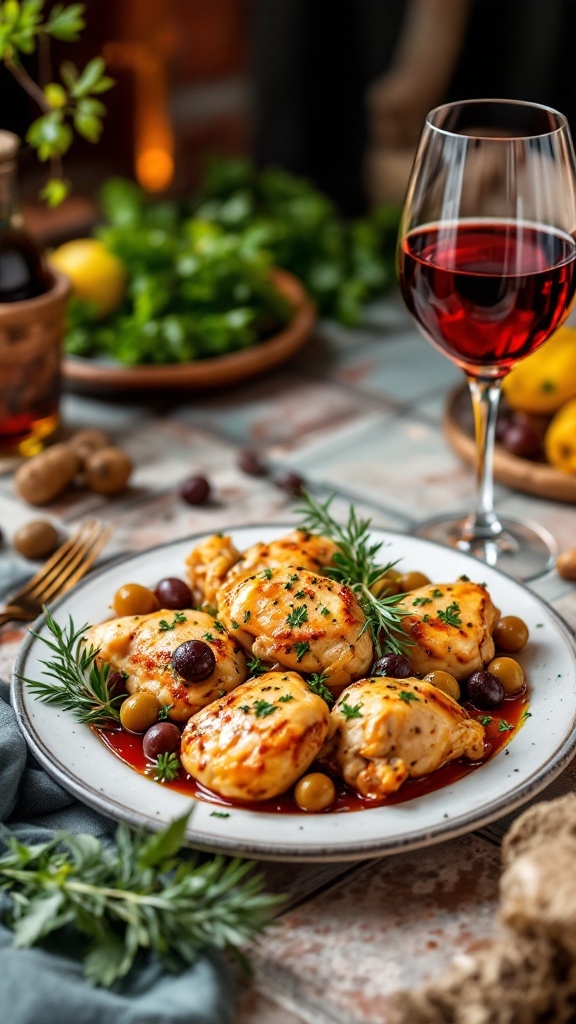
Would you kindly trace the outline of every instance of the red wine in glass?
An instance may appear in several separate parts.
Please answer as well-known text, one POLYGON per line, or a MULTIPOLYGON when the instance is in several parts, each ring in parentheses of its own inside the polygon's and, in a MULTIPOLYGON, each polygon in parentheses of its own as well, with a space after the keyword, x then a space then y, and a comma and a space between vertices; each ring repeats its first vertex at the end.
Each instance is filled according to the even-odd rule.
POLYGON ((399 251, 399 279, 406 305, 425 333, 446 355, 473 376, 481 376, 484 367, 489 367, 494 377, 502 376, 519 360, 537 349, 560 324, 573 297, 576 281, 576 243, 571 235, 540 226, 519 222, 479 221, 433 224, 414 230, 403 239, 399 251))

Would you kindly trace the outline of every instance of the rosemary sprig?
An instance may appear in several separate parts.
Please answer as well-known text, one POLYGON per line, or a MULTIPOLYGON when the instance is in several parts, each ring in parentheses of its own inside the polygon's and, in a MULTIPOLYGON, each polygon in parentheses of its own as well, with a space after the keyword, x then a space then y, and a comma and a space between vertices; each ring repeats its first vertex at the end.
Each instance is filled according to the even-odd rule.
POLYGON ((366 617, 378 656, 387 651, 401 655, 412 642, 401 626, 401 620, 408 612, 401 604, 404 594, 377 596, 371 590, 397 562, 391 562, 381 565, 376 561, 383 542, 372 541, 370 534, 371 520, 358 518, 354 508, 350 507, 346 525, 339 524, 330 513, 333 495, 324 502, 316 502, 308 492, 303 491, 304 505, 295 511, 301 516, 300 528, 329 538, 335 543, 337 550, 332 559, 333 564, 323 569, 324 574, 348 586, 354 593, 366 617))
POLYGON ((36 944, 55 932, 73 926, 86 936, 85 975, 94 984, 108 987, 129 972, 140 949, 153 951, 168 969, 176 971, 195 961, 198 951, 208 946, 235 951, 242 960, 241 945, 261 932, 269 921, 272 908, 283 899, 263 892, 263 876, 251 873, 251 862, 217 856, 202 860, 197 854, 186 860, 180 856, 188 814, 153 835, 131 832, 124 826, 118 827, 115 844, 110 846, 87 834, 60 833, 50 842, 27 846, 8 834, 6 851, 0 858, 0 888, 13 898, 8 922, 14 931, 14 945, 23 949, 36 944))
POLYGON ((97 664, 98 649, 86 645, 84 638, 89 625, 76 628, 70 615, 67 627, 63 628, 58 625, 46 608, 46 625, 53 639, 34 633, 53 653, 53 658, 40 662, 45 668, 45 678, 38 680, 21 677, 35 697, 48 704, 57 704, 74 713, 78 721, 100 728, 114 728, 119 720, 119 707, 125 695, 111 696, 108 687, 108 680, 113 671, 107 663, 97 664))

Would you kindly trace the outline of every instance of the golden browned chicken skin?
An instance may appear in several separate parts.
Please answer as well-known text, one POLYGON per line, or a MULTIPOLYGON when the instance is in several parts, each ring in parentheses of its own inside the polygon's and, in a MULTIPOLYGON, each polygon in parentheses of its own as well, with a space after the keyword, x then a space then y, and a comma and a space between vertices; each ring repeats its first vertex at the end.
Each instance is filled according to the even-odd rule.
POLYGON ((414 643, 407 651, 414 673, 423 676, 434 670, 443 670, 449 672, 458 680, 465 679, 473 672, 484 667, 494 656, 495 648, 492 634, 499 615, 485 587, 468 581, 458 581, 450 584, 431 584, 410 592, 402 602, 403 608, 410 611, 402 620, 402 627, 414 643))
POLYGON ((295 568, 268 568, 223 589, 219 618, 247 652, 269 664, 276 663, 296 671, 324 674, 329 688, 340 688, 366 673, 373 659, 374 647, 364 614, 353 593, 348 587, 328 578, 295 568))
POLYGON ((225 633, 216 631, 214 618, 203 612, 188 610, 176 613, 172 610, 162 610, 146 615, 121 617, 93 627, 87 632, 87 642, 99 650, 99 659, 111 665, 113 669, 127 673, 126 687, 129 693, 144 691, 152 693, 165 705, 171 705, 170 716, 174 721, 185 721, 224 693, 228 693, 245 680, 248 674, 244 655, 236 641, 225 633), (172 668, 171 658, 178 645, 190 640, 203 640, 214 651, 215 667, 211 675, 200 682, 188 683, 172 668), (162 628, 163 621, 169 628, 162 628))
POLYGON ((230 694, 202 710, 187 723, 182 736, 181 759, 186 770, 193 778, 220 795, 234 800, 259 801, 274 797, 288 790, 307 769, 321 748, 328 729, 328 707, 323 699, 312 693, 300 675, 285 671, 272 671, 245 682, 230 694))
POLYGON ((230 537, 214 535, 201 543, 191 552, 186 561, 190 582, 201 601, 218 606, 220 587, 225 587, 268 567, 276 568, 286 566, 292 566, 320 573, 322 569, 330 564, 336 548, 335 544, 327 538, 296 529, 284 537, 265 543, 257 543, 241 554, 235 547, 230 537))
POLYGON ((450 761, 463 755, 472 760, 480 760, 484 753, 484 729, 457 702, 431 684, 413 677, 399 680, 384 676, 379 676, 356 681, 343 692, 330 714, 329 732, 321 758, 341 774, 346 783, 368 798, 379 799, 397 791, 407 778, 426 775, 450 761))

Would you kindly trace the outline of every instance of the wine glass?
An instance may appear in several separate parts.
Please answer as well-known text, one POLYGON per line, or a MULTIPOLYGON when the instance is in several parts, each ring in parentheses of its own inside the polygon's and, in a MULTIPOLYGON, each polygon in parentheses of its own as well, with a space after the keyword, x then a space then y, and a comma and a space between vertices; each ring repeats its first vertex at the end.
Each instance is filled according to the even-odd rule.
POLYGON ((424 523, 414 532, 465 551, 519 579, 531 579, 548 569, 556 546, 551 534, 534 522, 495 515, 493 496, 493 454, 496 419, 502 379, 515 363, 541 346, 569 313, 576 289, 576 184, 574 150, 565 116, 549 107, 521 101, 485 99, 448 103, 428 113, 417 150, 400 225, 398 262, 400 287, 408 309, 426 338, 465 372, 470 389, 475 423, 477 492, 475 509, 467 519, 444 515, 424 523))

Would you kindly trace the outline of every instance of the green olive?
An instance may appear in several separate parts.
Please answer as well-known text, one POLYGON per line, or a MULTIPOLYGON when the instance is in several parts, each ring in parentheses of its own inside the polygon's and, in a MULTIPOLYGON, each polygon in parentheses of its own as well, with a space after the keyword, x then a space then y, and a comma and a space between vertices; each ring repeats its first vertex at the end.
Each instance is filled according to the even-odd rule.
POLYGON ((497 648, 508 653, 515 653, 523 649, 527 642, 529 637, 529 633, 528 628, 523 620, 516 616, 505 616, 498 621, 493 633, 493 638, 497 648))
POLYGON ((122 704, 120 708, 120 721, 123 728, 127 731, 134 733, 143 733, 158 720, 158 715, 161 709, 160 701, 152 694, 144 691, 139 691, 128 697, 122 704))
POLYGON ((392 569, 385 571, 370 587, 371 592, 377 597, 394 596, 402 591, 399 583, 400 577, 398 573, 392 569))
POLYGON ((418 571, 412 571, 401 575, 399 581, 401 592, 408 592, 429 585, 431 582, 429 578, 424 574, 418 571))
POLYGON ((130 583, 122 586, 115 593, 112 604, 113 609, 117 616, 145 615, 159 610, 160 605, 154 593, 149 589, 139 584, 130 583))
POLYGON ((525 679, 523 670, 520 664, 514 659, 507 657, 497 657, 490 662, 487 667, 488 671, 499 679, 507 696, 512 696, 520 692, 523 688, 525 679))
POLYGON ((459 683, 453 675, 443 670, 434 670, 424 676, 424 680, 428 682, 457 701, 460 701, 461 693, 459 683))
POLYGON ((301 810, 312 812, 322 811, 332 805, 336 796, 335 785, 330 777, 320 772, 313 772, 302 777, 298 782, 295 788, 295 799, 298 806, 301 810))

